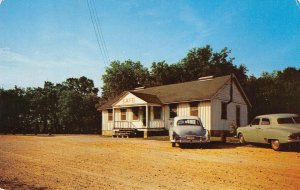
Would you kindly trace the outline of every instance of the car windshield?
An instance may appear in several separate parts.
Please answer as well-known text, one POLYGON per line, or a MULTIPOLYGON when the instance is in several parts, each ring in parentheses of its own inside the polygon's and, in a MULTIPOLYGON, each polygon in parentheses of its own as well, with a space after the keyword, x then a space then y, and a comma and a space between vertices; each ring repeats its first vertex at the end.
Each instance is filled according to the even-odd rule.
POLYGON ((177 121, 177 125, 198 125, 199 127, 200 123, 199 120, 193 119, 182 119, 177 121))
POLYGON ((277 120, 278 124, 294 124, 294 121, 292 117, 287 117, 289 118, 278 118, 277 120))
POLYGON ((261 118, 257 118, 253 119, 253 121, 251 123, 251 125, 259 125, 260 119, 261 118))
POLYGON ((293 117, 293 118, 298 125, 300 122, 300 116, 296 116, 298 117, 293 117))

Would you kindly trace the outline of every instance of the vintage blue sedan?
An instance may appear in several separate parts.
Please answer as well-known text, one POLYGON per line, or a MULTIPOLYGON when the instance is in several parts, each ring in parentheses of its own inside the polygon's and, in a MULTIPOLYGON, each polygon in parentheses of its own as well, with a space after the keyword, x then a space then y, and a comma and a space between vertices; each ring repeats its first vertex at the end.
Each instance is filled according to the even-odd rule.
POLYGON ((201 121, 199 117, 193 116, 178 116, 174 118, 174 122, 172 126, 170 126, 169 132, 170 138, 171 144, 172 142, 172 147, 176 147, 176 143, 181 144, 192 144, 199 143, 197 144, 209 142, 208 141, 206 129, 203 126, 201 121))

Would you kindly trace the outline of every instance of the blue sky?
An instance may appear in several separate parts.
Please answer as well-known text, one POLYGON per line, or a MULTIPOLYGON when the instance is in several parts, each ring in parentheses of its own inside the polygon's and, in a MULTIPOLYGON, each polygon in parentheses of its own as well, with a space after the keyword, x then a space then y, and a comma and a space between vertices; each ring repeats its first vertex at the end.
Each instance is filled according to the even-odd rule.
MULTIPOLYGON (((186 0, 127 0, 95 0, 97 10, 110 59, 123 61, 129 59, 140 62, 149 68, 152 62, 164 60, 169 63, 176 63, 185 56, 191 48, 204 46, 209 43, 215 51, 220 51, 225 46, 233 50, 231 56, 236 58, 235 64, 245 64, 251 74, 258 76, 264 71, 281 70, 289 66, 300 68, 300 5, 294 0, 205 0, 190 1, 186 0)), ((0 87, 7 89, 15 85, 23 87, 40 86, 47 80, 55 83, 63 81, 67 78, 85 76, 92 79, 97 87, 102 87, 101 77, 109 63, 104 61, 98 47, 86 0, 61 0, 57 1, 49 0, 4 0, 0 6, 0 87)))

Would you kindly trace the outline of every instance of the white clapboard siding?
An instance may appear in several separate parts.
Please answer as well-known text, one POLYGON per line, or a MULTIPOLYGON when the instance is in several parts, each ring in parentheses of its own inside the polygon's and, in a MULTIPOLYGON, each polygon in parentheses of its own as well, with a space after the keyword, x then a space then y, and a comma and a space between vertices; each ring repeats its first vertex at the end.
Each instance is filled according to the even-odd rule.
POLYGON ((198 113, 200 118, 202 122, 204 127, 208 130, 211 130, 211 106, 210 101, 203 101, 205 102, 200 102, 198 108, 198 113))
POLYGON ((241 126, 246 126, 248 123, 248 106, 246 105, 240 105, 241 111, 241 116, 240 120, 241 118, 240 122, 241 126))
POLYGON ((248 110, 247 105, 241 93, 238 89, 235 83, 233 83, 233 98, 231 103, 227 105, 227 120, 221 119, 221 114, 222 102, 228 102, 230 99, 230 82, 227 82, 218 92, 214 97, 215 98, 211 101, 212 109, 212 113, 211 121, 212 126, 211 130, 229 130, 231 124, 236 124, 236 106, 240 106, 241 111, 240 116, 241 126, 246 125, 248 122, 248 110))
POLYGON ((165 124, 165 128, 168 129, 169 129, 170 125, 170 122, 169 115, 170 117, 169 112, 170 112, 169 105, 164 105, 163 108, 163 117, 165 124))
POLYGON ((190 108, 189 103, 179 103, 177 109, 177 115, 180 116, 189 116, 190 114, 190 108))
MULTIPOLYGON (((214 99, 225 100, 225 101, 229 101, 230 97, 230 86, 231 86, 230 82, 227 82, 217 93, 214 97, 214 99)), ((237 87, 235 83, 233 83, 233 102, 241 104, 245 104, 246 106, 246 103, 243 97, 237 87)))
POLYGON ((102 130, 108 130, 108 111, 107 110, 103 110, 102 113, 102 130))
POLYGON ((236 124, 236 119, 237 121, 236 114, 236 106, 240 106, 240 122, 241 126, 244 126, 248 124, 248 110, 247 105, 235 103, 233 102, 227 105, 227 120, 221 119, 221 105, 223 100, 216 100, 216 99, 212 101, 213 110, 212 108, 212 130, 229 130, 230 125, 232 124, 236 124))
POLYGON ((103 110, 102 113, 102 130, 112 130, 113 128, 113 123, 112 121, 108 121, 108 112, 107 110, 103 110))

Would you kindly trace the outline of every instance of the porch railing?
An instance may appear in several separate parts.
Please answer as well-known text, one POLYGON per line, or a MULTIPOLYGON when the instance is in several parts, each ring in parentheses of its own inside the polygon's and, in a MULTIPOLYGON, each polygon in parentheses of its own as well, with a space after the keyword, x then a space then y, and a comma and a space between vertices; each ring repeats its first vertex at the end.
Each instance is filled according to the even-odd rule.
MULTIPOLYGON (((129 121, 115 121, 114 125, 114 129, 132 128, 147 128, 144 126, 145 127, 141 126, 142 127, 135 126, 133 122, 129 121)), ((165 128, 165 121, 163 120, 151 120, 153 121, 149 121, 149 128, 165 128)), ((112 125, 111 128, 113 128, 112 125)))
POLYGON ((123 128, 136 128, 136 127, 132 122, 128 121, 115 121, 114 126, 114 128, 118 129, 123 128))
POLYGON ((165 128, 165 124, 164 120, 151 120, 153 121, 149 121, 149 128, 165 128))

